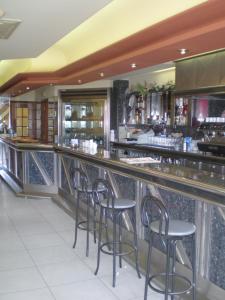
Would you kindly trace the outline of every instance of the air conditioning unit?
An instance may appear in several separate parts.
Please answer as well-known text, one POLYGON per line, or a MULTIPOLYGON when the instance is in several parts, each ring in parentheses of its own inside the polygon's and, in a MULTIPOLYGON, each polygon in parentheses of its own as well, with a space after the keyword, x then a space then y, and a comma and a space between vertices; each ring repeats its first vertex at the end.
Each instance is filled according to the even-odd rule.
POLYGON ((3 18, 1 19, 0 20, 0 39, 8 39, 17 27, 21 22, 21 20, 13 19, 9 19, 3 18))

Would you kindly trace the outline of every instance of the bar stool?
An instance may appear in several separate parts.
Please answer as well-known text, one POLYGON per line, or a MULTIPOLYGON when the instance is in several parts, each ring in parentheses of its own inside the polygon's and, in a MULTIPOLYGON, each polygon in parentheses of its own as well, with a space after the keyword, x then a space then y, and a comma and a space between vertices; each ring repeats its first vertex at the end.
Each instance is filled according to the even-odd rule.
POLYGON ((196 300, 196 253, 195 238, 196 226, 193 224, 188 222, 177 220, 170 220, 167 210, 162 201, 152 196, 147 196, 143 198, 141 205, 141 214, 142 224, 148 229, 149 239, 149 246, 147 260, 147 265, 145 283, 144 300, 147 300, 147 296, 148 286, 156 292, 160 293, 165 295, 165 300, 167 300, 170 295, 172 300, 177 295, 186 294, 192 290, 192 299, 196 300), (176 259, 176 242, 186 237, 190 237, 192 240, 192 280, 180 274, 176 273, 175 269, 176 259), (165 273, 161 273, 150 275, 151 269, 151 258, 153 241, 154 235, 158 235, 162 244, 166 250, 166 262, 165 273), (162 290, 153 286, 152 281, 158 277, 165 277, 165 288, 162 290), (186 284, 187 288, 180 290, 175 290, 175 279, 179 279, 186 284))
MULTIPOLYGON (((107 254, 113 256, 113 275, 112 286, 115 287, 116 281, 116 257, 119 256, 119 267, 122 268, 122 257, 129 254, 134 253, 135 255, 136 270, 139 278, 141 278, 138 263, 137 233, 136 226, 136 202, 129 199, 116 198, 114 194, 113 190, 109 181, 102 179, 97 179, 93 185, 93 197, 94 201, 100 205, 99 237, 98 243, 97 264, 95 275, 97 275, 99 269, 100 263, 100 256, 101 252, 107 254), (126 211, 130 212, 132 226, 133 228, 133 243, 122 241, 122 214, 126 211), (104 214, 107 218, 111 218, 113 225, 113 232, 111 241, 107 238, 106 242, 102 242, 102 238, 103 218, 104 214), (98 191, 100 187, 104 187, 105 191, 100 195, 98 191), (127 247, 126 251, 122 249, 124 245, 127 247), (119 228, 119 232, 117 232, 117 225, 119 228)), ((106 226, 107 231, 107 223, 106 226)))
MULTIPOLYGON (((82 169, 78 168, 74 168, 73 171, 72 179, 73 185, 74 190, 77 192, 77 197, 75 213, 75 232, 73 248, 75 248, 77 241, 78 232, 78 228, 87 232, 86 241, 86 256, 90 255, 89 254, 89 235, 90 231, 94 231, 93 232, 94 236, 94 241, 96 244, 96 203, 92 201, 92 185, 88 183, 88 179, 87 176, 82 169), (82 221, 79 221, 80 205, 80 201, 82 201, 85 205, 86 203, 86 219, 82 221), (92 205, 93 211, 93 219, 92 217, 93 225, 93 229, 91 230, 90 225, 90 209, 92 205)), ((100 193, 104 191, 104 187, 103 189, 99 187, 98 192, 100 193)))

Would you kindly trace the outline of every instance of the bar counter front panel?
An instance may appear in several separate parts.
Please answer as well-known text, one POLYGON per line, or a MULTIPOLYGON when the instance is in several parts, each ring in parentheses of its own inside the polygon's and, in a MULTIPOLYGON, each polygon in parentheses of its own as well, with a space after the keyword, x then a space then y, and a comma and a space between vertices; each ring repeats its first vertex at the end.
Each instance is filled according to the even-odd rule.
MULTIPOLYGON (((197 241, 198 299, 225 299, 225 293, 225 221, 225 183, 221 169, 223 163, 211 165, 201 163, 201 168, 187 160, 178 164, 178 161, 168 161, 161 159, 160 163, 132 165, 123 162, 119 159, 124 152, 119 149, 112 153, 102 150, 95 154, 86 151, 58 145, 51 150, 36 150, 34 159, 31 149, 27 149, 25 145, 10 151, 4 150, 8 144, 1 141, 1 155, 4 167, 17 178, 21 178, 17 169, 19 164, 24 168, 25 164, 29 165, 29 172, 34 179, 29 179, 30 185, 42 185, 51 186, 51 182, 58 187, 60 194, 75 203, 71 177, 73 168, 81 166, 86 172, 91 183, 98 177, 107 177, 110 181, 117 196, 128 197, 137 201, 137 221, 139 238, 141 265, 145 268, 146 248, 146 242, 147 236, 140 222, 140 203, 143 196, 149 193, 162 199, 166 204, 172 218, 195 222, 197 229, 197 241), (12 168, 13 163, 10 156, 14 156, 16 168, 12 168), (28 152, 28 161, 24 160, 24 152, 28 152), (40 171, 40 165, 45 167, 45 171, 40 171), (39 164, 38 168, 33 166, 39 164)), ((190 244, 188 239, 183 243, 179 243, 177 252, 178 268, 185 274, 190 272, 190 244)), ((162 268, 163 256, 161 246, 156 239, 154 255, 154 267, 158 269, 162 268)), ((129 216, 124 215, 127 232, 129 232, 129 216)), ((150 156, 159 159, 159 155, 152 151, 150 156)), ((139 153, 132 152, 134 156, 139 157, 139 153)))
POLYGON ((57 193, 58 190, 57 185, 57 163, 56 154, 52 145, 38 144, 16 143, 1 138, 0 141, 1 176, 8 182, 12 180, 16 183, 11 182, 15 188, 17 192, 32 193, 57 193))

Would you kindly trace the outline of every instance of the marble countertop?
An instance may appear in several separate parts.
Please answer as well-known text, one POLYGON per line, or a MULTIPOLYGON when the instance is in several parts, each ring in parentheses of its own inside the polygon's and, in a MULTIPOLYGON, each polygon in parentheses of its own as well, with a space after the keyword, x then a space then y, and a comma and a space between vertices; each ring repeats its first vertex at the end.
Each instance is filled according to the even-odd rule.
POLYGON ((15 148, 23 150, 23 149, 26 150, 30 149, 35 150, 52 150, 54 149, 53 144, 46 144, 38 142, 19 142, 8 137, 1 137, 0 135, 0 142, 3 142, 15 148))
POLYGON ((192 195, 194 197, 212 203, 218 202, 225 205, 225 178, 223 166, 208 165, 204 163, 197 164, 196 162, 185 162, 185 165, 163 161, 159 159, 157 164, 155 160, 151 163, 148 162, 131 164, 125 161, 123 156, 121 158, 120 151, 112 152, 100 149, 95 153, 89 149, 76 149, 63 145, 59 145, 54 148, 59 153, 66 155, 73 156, 88 163, 98 165, 101 167, 106 168, 119 173, 127 174, 127 176, 147 181, 172 190, 178 190, 184 194, 192 195))
POLYGON ((154 153, 166 156, 173 158, 185 158, 208 163, 213 163, 218 164, 225 165, 225 157, 212 155, 213 154, 203 152, 190 149, 185 150, 181 149, 177 149, 171 148, 153 146, 151 145, 141 144, 117 142, 112 142, 114 143, 111 143, 113 147, 118 148, 144 152, 149 153, 154 153))

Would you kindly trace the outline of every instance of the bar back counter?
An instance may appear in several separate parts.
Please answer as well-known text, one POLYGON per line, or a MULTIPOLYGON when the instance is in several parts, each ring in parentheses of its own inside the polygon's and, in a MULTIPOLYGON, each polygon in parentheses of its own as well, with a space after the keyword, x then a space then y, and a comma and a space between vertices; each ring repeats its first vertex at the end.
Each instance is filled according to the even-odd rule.
MULTIPOLYGON (((129 198, 137 201, 137 220, 141 266, 144 271, 146 263, 147 236, 140 219, 140 206, 142 198, 146 195, 150 194, 163 200, 167 207, 172 218, 193 222, 197 225, 197 271, 198 275, 197 288, 198 294, 197 299, 225 299, 225 184, 225 159, 222 157, 206 156, 200 153, 185 153, 154 148, 147 148, 130 146, 119 144, 112 145, 110 152, 100 148, 96 154, 90 149, 76 149, 62 145, 50 146, 46 145, 16 144, 1 138, 0 145, 0 153, 2 161, 1 176, 8 182, 14 182, 12 186, 17 193, 35 195, 48 192, 53 197, 59 194, 70 203, 74 204, 75 200, 71 177, 74 167, 82 167, 88 176, 91 183, 97 178, 107 178, 113 187, 116 196, 129 198)), ((178 269, 185 275, 190 274, 190 242, 188 239, 178 243, 177 251, 178 269)), ((162 270, 164 255, 160 243, 155 239, 153 256, 155 270, 162 270)), ((128 215, 123 215, 125 221, 128 237, 131 226, 128 215)))

